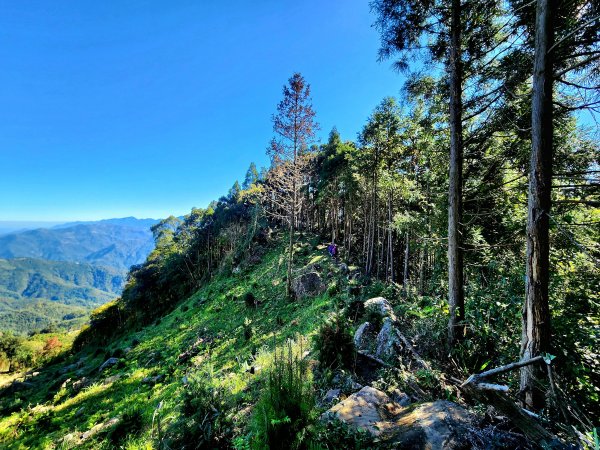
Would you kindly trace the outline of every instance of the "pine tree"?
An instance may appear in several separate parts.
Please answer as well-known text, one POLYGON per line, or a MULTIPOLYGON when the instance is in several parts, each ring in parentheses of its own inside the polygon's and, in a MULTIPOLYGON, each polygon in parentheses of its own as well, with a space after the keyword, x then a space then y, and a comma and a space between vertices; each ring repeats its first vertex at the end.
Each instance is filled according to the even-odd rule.
POLYGON ((272 161, 272 166, 266 181, 268 200, 277 206, 276 214, 288 224, 289 238, 287 276, 287 293, 290 297, 292 293, 292 278, 294 243, 294 234, 298 225, 298 215, 300 211, 300 191, 305 183, 305 175, 308 169, 310 158, 309 147, 315 137, 315 132, 318 127, 316 122, 310 94, 310 86, 305 80, 300 73, 295 73, 283 88, 283 98, 277 107, 277 113, 273 115, 273 129, 277 136, 272 139, 268 151, 272 161))

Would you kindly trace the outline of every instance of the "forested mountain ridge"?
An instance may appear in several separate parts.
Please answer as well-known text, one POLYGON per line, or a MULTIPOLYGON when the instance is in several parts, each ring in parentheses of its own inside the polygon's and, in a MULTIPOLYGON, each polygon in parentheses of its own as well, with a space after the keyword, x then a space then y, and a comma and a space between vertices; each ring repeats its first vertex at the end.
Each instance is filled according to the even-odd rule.
POLYGON ((126 275, 125 271, 82 263, 58 261, 40 260, 28 258, 16 258, 8 260, 0 258, 0 297, 15 299, 24 298, 43 298, 67 304, 77 304, 84 306, 99 305, 119 295, 124 285, 126 275))
POLYGON ((126 271, 74 262, 40 260, 28 258, 15 258, 10 260, 0 259, 0 331, 12 331, 21 334, 38 330, 54 324, 61 327, 74 325, 69 321, 74 317, 83 317, 92 309, 119 296, 125 283, 126 271))
POLYGON ((141 221, 137 219, 113 220, 85 223, 67 224, 52 228, 43 228, 0 236, 0 258, 7 258, 25 257, 58 261, 80 262, 126 270, 132 265, 142 263, 153 247, 153 241, 150 226, 156 222, 150 219, 141 221))
POLYGON ((0 330, 17 332, 22 334, 38 330, 54 324, 62 328, 80 324, 83 318, 75 323, 70 319, 63 320, 74 315, 81 318, 92 309, 120 295, 130 266, 143 262, 154 246, 151 228, 157 221, 153 219, 139 219, 128 217, 90 222, 71 222, 50 227, 15 232, 0 236, 0 330))

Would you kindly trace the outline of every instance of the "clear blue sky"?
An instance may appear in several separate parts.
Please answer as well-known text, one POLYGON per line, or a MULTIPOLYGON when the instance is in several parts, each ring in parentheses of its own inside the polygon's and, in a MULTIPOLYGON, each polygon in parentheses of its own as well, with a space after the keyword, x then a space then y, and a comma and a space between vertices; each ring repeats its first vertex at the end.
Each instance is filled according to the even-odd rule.
POLYGON ((346 139, 354 139, 374 106, 386 95, 398 95, 403 79, 387 63, 377 64, 378 35, 373 28, 367 0, 301 1, 278 0, 244 1, 90 1, 4 2, 0 19, 0 145, 2 172, 0 179, 0 220, 91 220, 119 216, 156 217, 185 214, 194 206, 203 207, 211 200, 225 194, 234 181, 242 178, 251 161, 267 166, 265 149, 272 134, 271 116, 281 96, 281 88, 294 71, 300 71, 311 85, 322 141, 335 124, 346 139))

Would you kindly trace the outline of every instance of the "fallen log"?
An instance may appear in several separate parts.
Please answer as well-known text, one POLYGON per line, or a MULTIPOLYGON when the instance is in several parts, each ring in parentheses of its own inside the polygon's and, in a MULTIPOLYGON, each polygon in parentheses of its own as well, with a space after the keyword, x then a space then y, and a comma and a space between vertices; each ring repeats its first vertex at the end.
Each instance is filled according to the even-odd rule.
POLYGON ((487 371, 479 374, 473 374, 466 380, 459 387, 464 393, 479 401, 490 405, 507 417, 532 441, 538 443, 541 447, 556 448, 561 448, 562 444, 555 436, 544 428, 537 420, 537 415, 521 408, 509 397, 506 394, 509 390, 508 386, 488 383, 487 379, 492 376, 504 373, 529 365, 545 361, 541 355, 530 359, 513 363, 493 369, 487 371))

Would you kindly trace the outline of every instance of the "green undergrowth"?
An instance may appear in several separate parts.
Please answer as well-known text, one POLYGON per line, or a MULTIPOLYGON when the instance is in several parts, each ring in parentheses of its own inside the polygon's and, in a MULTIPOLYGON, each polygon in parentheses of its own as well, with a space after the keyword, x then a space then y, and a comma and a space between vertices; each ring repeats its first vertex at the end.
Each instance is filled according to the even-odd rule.
MULTIPOLYGON (((289 340, 308 349, 310 336, 315 334, 329 313, 337 309, 337 300, 330 290, 317 297, 290 302, 284 295, 286 261, 280 248, 275 246, 262 259, 260 263, 236 274, 221 273, 187 299, 183 299, 173 311, 148 326, 129 331, 103 348, 93 347, 65 356, 55 363, 42 369, 15 392, 5 393, 0 400, 0 447, 12 449, 41 448, 158 448, 161 443, 177 448, 203 448, 197 443, 207 441, 212 448, 229 448, 233 442, 242 447, 248 443, 253 409, 267 380, 268 369, 273 363, 273 350, 289 340), (110 357, 119 358, 118 363, 99 373, 99 367, 110 357), (203 405, 197 399, 207 397, 213 400, 203 405), (207 417, 197 417, 202 408, 206 410, 207 417), (254 304, 248 301, 248 293, 255 297, 254 304)), ((299 271, 317 266, 327 285, 336 284, 338 269, 326 256, 324 248, 306 243, 298 246, 296 265, 299 271)))

